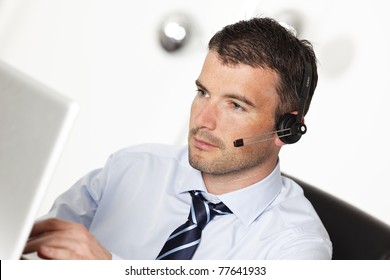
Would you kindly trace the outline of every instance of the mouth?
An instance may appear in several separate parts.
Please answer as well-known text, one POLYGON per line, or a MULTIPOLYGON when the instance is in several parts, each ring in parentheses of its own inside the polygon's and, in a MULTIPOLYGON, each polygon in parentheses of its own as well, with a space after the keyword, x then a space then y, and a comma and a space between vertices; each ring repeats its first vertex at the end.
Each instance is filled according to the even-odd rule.
POLYGON ((191 128, 189 134, 189 144, 193 146, 196 149, 202 151, 210 151, 216 149, 224 150, 225 148, 224 142, 216 136, 212 135, 210 132, 203 130, 199 128, 191 128))
POLYGON ((211 149, 218 148, 218 146, 214 144, 204 140, 194 137, 193 138, 193 144, 195 148, 202 150, 209 150, 211 149))

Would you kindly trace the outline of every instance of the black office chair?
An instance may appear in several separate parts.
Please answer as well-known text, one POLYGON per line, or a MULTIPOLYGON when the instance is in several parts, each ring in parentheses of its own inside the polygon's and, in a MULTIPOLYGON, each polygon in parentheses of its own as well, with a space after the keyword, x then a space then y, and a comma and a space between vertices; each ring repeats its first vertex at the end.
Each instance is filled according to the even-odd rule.
POLYGON ((390 260, 390 226, 382 222, 359 209, 329 194, 294 177, 284 174, 283 175, 292 179, 296 182, 303 188, 305 195, 313 205, 329 234, 333 245, 333 255, 332 259, 339 260, 390 260))

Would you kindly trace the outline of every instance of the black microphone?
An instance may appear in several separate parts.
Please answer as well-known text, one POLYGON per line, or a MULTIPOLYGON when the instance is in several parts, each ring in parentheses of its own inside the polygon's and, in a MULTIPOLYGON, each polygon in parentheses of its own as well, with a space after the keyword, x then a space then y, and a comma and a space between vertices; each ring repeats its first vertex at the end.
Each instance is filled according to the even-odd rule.
POLYGON ((301 123, 295 123, 291 128, 287 128, 263 133, 253 136, 245 138, 237 139, 233 142, 234 147, 241 147, 245 145, 246 146, 254 144, 273 140, 277 137, 281 138, 290 136, 295 135, 302 135, 306 133, 307 129, 305 124, 301 123))

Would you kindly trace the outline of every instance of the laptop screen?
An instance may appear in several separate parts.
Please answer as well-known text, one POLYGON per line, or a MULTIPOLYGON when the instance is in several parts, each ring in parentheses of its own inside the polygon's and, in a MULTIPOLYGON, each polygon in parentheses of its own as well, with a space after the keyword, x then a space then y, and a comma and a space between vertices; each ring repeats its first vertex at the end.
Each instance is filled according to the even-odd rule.
POLYGON ((79 108, 75 102, 60 94, 4 62, 0 62, 0 226, 0 259, 19 259, 37 214, 41 202, 55 167, 71 129, 79 108))

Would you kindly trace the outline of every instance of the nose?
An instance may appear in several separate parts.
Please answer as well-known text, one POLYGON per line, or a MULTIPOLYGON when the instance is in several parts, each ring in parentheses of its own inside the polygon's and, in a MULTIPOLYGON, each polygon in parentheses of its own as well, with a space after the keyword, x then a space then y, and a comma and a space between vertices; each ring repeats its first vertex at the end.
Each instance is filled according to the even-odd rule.
POLYGON ((217 106, 214 104, 210 102, 206 104, 202 103, 203 104, 199 104, 194 102, 192 105, 191 115, 194 126, 200 128, 206 128, 210 130, 214 130, 216 128, 217 124, 218 113, 217 106))

